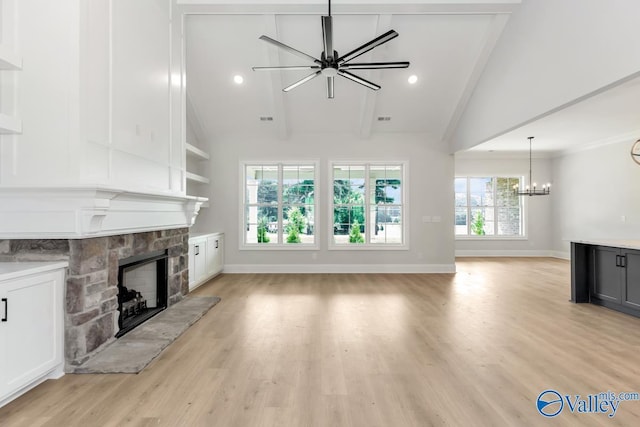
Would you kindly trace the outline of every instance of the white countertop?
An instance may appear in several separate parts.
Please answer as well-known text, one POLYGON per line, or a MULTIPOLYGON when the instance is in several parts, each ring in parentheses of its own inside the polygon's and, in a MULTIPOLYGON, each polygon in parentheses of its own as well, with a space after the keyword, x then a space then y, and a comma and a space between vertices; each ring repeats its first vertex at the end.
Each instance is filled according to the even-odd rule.
POLYGON ((57 261, 55 262, 0 262, 0 281, 8 280, 32 274, 50 271, 62 268, 66 268, 68 266, 68 262, 64 261, 57 261))
POLYGON ((583 244, 596 245, 629 249, 635 249, 640 250, 640 240, 626 239, 586 239, 582 240, 572 240, 572 242, 583 244))
POLYGON ((189 233, 189 237, 190 239, 195 238, 204 237, 214 235, 219 235, 223 233, 221 232, 203 232, 199 233, 189 233))

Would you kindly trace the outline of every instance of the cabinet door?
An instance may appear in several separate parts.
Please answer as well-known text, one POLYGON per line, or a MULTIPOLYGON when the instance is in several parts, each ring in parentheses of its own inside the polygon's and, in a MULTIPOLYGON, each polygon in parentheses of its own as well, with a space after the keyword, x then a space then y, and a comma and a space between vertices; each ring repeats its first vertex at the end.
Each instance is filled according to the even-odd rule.
POLYGON ((206 261, 207 253, 206 242, 204 239, 203 241, 197 242, 195 246, 195 263, 194 267, 196 279, 197 282, 201 282, 205 278, 207 271, 206 261))
POLYGON ((207 276, 213 276, 216 272, 215 268, 216 268, 215 262, 217 257, 217 253, 219 250, 219 240, 218 235, 215 235, 207 237, 207 263, 206 261, 207 267, 207 276))
POLYGON ((601 300, 606 301, 621 303, 621 269, 617 264, 617 260, 620 253, 619 249, 609 247, 599 246, 594 248, 593 285, 592 292, 592 296, 601 300))
POLYGON ((188 263, 189 285, 190 290, 196 282, 195 269, 195 243, 189 241, 188 258, 188 263))
POLYGON ((216 255, 214 261, 214 271, 216 274, 221 272, 223 270, 224 262, 224 234, 220 234, 217 238, 217 248, 216 255))
POLYGON ((62 360, 62 299, 64 274, 60 272, 49 272, 14 280, 2 284, 0 316, 6 321, 0 322, 0 351, 3 355, 0 363, 3 374, 0 395, 14 392, 56 367, 62 360))
POLYGON ((640 310, 640 251, 634 250, 623 249, 622 252, 624 259, 625 268, 623 269, 622 288, 623 305, 632 308, 640 310))

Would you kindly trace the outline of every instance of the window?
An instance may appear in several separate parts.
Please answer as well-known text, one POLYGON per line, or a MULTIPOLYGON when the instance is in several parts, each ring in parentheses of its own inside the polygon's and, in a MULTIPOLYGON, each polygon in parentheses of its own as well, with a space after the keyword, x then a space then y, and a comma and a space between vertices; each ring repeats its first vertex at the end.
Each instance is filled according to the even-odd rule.
POLYGON ((522 200, 519 196, 513 194, 513 186, 517 184, 522 187, 521 177, 456 177, 455 182, 455 236, 472 236, 476 237, 491 236, 502 236, 507 237, 524 236, 522 200))
POLYGON ((306 163, 242 164, 244 193, 243 202, 244 219, 242 233, 242 241, 245 248, 298 248, 305 247, 316 248, 316 231, 315 202, 317 165, 313 163, 306 163))
POLYGON ((406 165, 402 163, 333 163, 331 167, 333 196, 331 202, 330 214, 333 220, 332 224, 330 248, 350 249, 367 248, 405 248, 406 203, 405 196, 406 181, 405 176, 406 165))

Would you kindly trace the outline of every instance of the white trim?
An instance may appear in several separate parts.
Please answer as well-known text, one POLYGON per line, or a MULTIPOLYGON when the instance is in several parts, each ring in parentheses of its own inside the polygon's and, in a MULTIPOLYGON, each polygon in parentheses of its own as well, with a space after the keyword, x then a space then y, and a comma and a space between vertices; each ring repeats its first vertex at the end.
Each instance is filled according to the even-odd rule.
POLYGON ((561 157, 582 152, 591 150, 609 145, 627 142, 628 143, 632 143, 636 140, 639 133, 640 133, 640 128, 633 131, 592 141, 573 146, 560 151, 555 157, 561 157))
POLYGON ((78 187, 59 188, 27 187, 0 188, 0 199, 4 200, 0 205, 0 239, 79 238, 105 236, 166 229, 190 227, 194 222, 201 206, 207 199, 202 198, 160 193, 143 193, 108 187, 78 187))
POLYGON ((570 260, 571 258, 570 252, 558 251, 550 251, 551 255, 549 256, 556 258, 567 260, 570 260))
POLYGON ((328 200, 327 207, 328 217, 327 215, 328 247, 328 251, 353 250, 357 250, 361 251, 366 250, 409 250, 410 202, 408 197, 410 184, 408 179, 409 173, 409 160, 391 160, 337 160, 328 162, 327 183, 327 194, 328 200), (370 238, 370 227, 365 226, 365 243, 350 245, 338 245, 334 243, 333 234, 333 216, 334 212, 333 183, 333 170, 336 165, 351 166, 365 166, 365 175, 364 179, 365 183, 365 203, 364 207, 365 225, 370 224, 370 209, 371 205, 368 201, 369 193, 369 184, 368 179, 370 166, 382 165, 386 166, 397 165, 402 165, 402 203, 400 204, 402 215, 402 244, 374 243, 367 243, 370 238))
POLYGON ((504 240, 528 240, 528 224, 527 220, 528 214, 528 197, 519 197, 520 204, 521 222, 522 233, 519 235, 500 235, 496 234, 486 235, 477 235, 471 234, 471 229, 472 219, 471 212, 473 208, 494 209, 494 233, 498 232, 498 209, 502 207, 497 205, 497 178, 517 178, 524 188, 526 176, 514 174, 504 174, 500 175, 490 174, 468 174, 466 175, 454 175, 454 238, 457 242, 458 240, 473 241, 504 240), (493 187, 494 205, 488 206, 472 206, 469 204, 470 200, 470 178, 491 178, 493 181, 493 187), (467 205, 465 206, 467 213, 467 230, 468 234, 460 235, 455 233, 455 227, 456 209, 462 207, 455 205, 455 193, 456 195, 455 182, 456 179, 466 179, 466 199, 467 205))
MULTIPOLYGON (((521 0, 502 0, 498 2, 488 2, 484 0, 467 0, 463 3, 457 3, 429 0, 415 0, 389 4, 394 2, 351 2, 347 4, 338 4, 333 6, 335 14, 424 14, 428 15, 447 14, 462 14, 466 15, 483 14, 511 14, 519 9, 521 0)), ((270 13, 275 14, 318 15, 326 13, 326 3, 313 0, 296 1, 294 5, 284 1, 251 1, 245 0, 232 2, 228 0, 176 0, 176 4, 182 9, 184 14, 261 14, 270 13)))
POLYGON ((225 274, 245 274, 249 273, 254 274, 270 273, 291 274, 296 274, 341 273, 382 273, 405 274, 428 273, 455 273, 456 269, 455 264, 230 264, 226 264, 223 270, 225 274))
POLYGON ((466 235, 456 235, 455 238, 456 241, 492 241, 490 240, 497 241, 525 241, 529 238, 525 236, 500 236, 490 235, 480 236, 474 235, 470 236, 466 235))
POLYGON ((455 250, 455 257, 554 257, 554 252, 549 250, 455 250))
POLYGON ((307 159, 297 160, 298 159, 277 161, 267 160, 240 160, 239 165, 239 177, 240 192, 239 205, 240 221, 238 225, 239 234, 239 245, 238 250, 242 251, 251 250, 266 251, 291 250, 320 250, 318 227, 322 226, 318 213, 319 195, 322 190, 320 179, 320 161, 316 159, 311 160, 307 159), (314 165, 314 226, 313 228, 314 243, 310 244, 306 243, 286 243, 284 233, 278 235, 278 239, 283 241, 276 243, 269 243, 263 244, 245 243, 245 206, 246 192, 245 171, 247 166, 265 166, 263 165, 278 166, 278 230, 282 230, 282 220, 283 216, 282 209, 283 204, 282 195, 282 184, 283 180, 282 171, 282 166, 293 166, 314 165))

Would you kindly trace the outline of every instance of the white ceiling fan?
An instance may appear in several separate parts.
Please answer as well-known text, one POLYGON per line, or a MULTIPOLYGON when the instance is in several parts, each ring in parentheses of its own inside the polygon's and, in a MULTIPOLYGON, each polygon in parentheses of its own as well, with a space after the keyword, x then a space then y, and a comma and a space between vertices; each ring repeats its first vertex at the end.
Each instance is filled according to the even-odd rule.
POLYGON ((321 16, 323 36, 323 50, 319 59, 291 47, 267 36, 263 35, 259 38, 303 59, 310 61, 314 65, 284 66, 271 66, 253 67, 253 71, 313 70, 313 73, 284 88, 283 92, 287 92, 321 75, 327 76, 327 98, 334 98, 334 77, 337 75, 358 83, 373 90, 378 90, 382 87, 348 71, 350 70, 388 69, 393 68, 407 68, 411 64, 407 61, 395 62, 351 63, 352 60, 377 47, 393 39, 399 35, 396 31, 391 30, 372 40, 341 56, 333 48, 333 35, 331 9, 331 0, 328 0, 328 16, 321 16))

